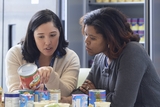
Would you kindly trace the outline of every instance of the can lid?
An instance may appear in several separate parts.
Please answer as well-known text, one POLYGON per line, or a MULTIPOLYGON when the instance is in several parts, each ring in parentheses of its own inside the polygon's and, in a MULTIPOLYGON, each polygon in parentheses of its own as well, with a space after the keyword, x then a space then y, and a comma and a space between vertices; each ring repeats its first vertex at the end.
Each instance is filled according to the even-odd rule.
POLYGON ((54 93, 60 92, 60 89, 49 89, 48 88, 49 92, 54 93))
POLYGON ((29 76, 33 74, 37 71, 37 66, 34 64, 25 64, 21 66, 18 68, 18 71, 19 75, 24 76, 29 76))
POLYGON ((91 89, 93 90, 89 90, 89 92, 106 92, 106 90, 100 89, 91 89))
POLYGON ((33 94, 34 92, 34 90, 25 89, 23 90, 19 90, 20 95, 21 94, 28 93, 33 94))

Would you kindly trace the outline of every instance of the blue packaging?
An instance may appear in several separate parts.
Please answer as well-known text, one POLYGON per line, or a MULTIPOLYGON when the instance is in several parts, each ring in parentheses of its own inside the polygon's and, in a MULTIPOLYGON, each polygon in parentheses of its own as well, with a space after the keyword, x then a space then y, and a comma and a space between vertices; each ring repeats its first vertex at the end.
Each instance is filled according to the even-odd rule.
POLYGON ((21 94, 20 97, 20 107, 33 107, 34 103, 33 105, 34 101, 34 95, 32 94, 21 94))
POLYGON ((39 102, 43 100, 49 100, 49 91, 45 90, 46 91, 38 90, 34 92, 35 96, 34 94, 35 98, 34 102, 35 100, 35 102, 39 102))
POLYGON ((88 107, 88 95, 84 94, 72 94, 72 107, 88 107))

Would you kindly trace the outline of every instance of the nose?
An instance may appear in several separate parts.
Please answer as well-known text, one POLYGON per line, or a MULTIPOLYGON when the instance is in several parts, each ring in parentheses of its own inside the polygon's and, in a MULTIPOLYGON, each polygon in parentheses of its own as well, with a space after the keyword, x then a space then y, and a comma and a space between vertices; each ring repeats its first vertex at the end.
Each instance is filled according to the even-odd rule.
POLYGON ((85 36, 85 43, 88 44, 89 44, 89 40, 88 36, 85 36))
POLYGON ((49 38, 45 38, 45 44, 48 45, 51 43, 51 39, 49 38))

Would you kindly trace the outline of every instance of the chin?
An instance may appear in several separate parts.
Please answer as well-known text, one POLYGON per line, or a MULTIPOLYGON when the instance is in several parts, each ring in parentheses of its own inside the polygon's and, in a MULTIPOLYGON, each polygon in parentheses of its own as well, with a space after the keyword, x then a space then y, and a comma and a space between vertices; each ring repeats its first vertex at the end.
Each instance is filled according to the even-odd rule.
POLYGON ((97 54, 91 53, 87 53, 91 56, 93 56, 97 54))

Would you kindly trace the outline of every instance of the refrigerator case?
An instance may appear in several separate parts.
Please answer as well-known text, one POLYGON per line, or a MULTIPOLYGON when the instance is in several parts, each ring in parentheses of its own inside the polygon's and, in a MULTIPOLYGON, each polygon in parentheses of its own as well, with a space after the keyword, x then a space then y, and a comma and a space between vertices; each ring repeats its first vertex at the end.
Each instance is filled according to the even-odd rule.
POLYGON ((64 0, 65 2, 65 10, 64 14, 65 28, 65 35, 67 35, 67 39, 69 42, 69 48, 75 51, 79 57, 80 61, 80 63, 81 67, 85 67, 86 64, 85 59, 85 55, 86 55, 84 46, 84 42, 83 37, 81 32, 81 28, 79 24, 79 20, 80 18, 83 14, 83 0, 64 0))
MULTIPOLYGON (((2 70, 3 72, 2 67, 2 57, 3 59, 2 54, 2 49, 3 49, 2 45, 3 41, 2 43, 3 39, 2 40, 3 36, 2 38, 3 30, 3 26, 2 28, 3 24, 3 0, 0 0, 0 50, 1 48, 0 55, 0 60, 1 58, 0 65, 0 78, 4 77, 2 75, 2 70)), ((0 86, 2 86, 2 79, 0 79, 0 86)))
POLYGON ((146 0, 145 3, 146 1, 145 7, 146 11, 145 12, 149 14, 146 14, 146 18, 149 18, 147 19, 146 19, 145 23, 148 23, 148 26, 146 26, 146 36, 148 36, 148 41, 147 39, 148 45, 148 51, 157 71, 160 77, 160 64, 159 66, 160 62, 160 41, 159 43, 160 39, 160 20, 159 22, 160 16, 159 12, 160 8, 160 0, 146 0))

